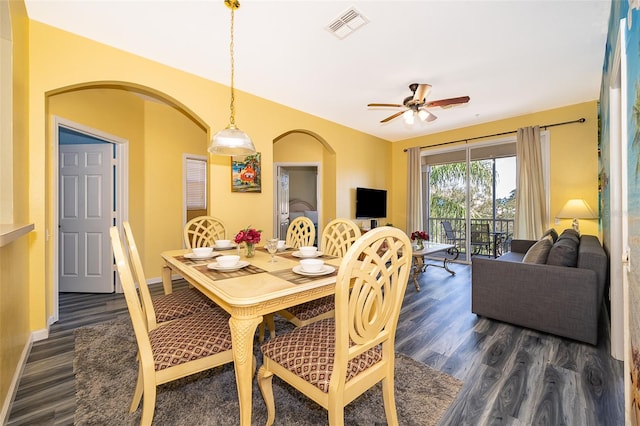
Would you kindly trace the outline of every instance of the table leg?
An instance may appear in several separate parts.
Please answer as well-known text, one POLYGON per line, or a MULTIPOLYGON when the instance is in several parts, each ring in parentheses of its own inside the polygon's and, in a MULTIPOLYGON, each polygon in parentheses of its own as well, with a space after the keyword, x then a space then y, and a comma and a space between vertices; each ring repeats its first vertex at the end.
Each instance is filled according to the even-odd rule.
POLYGON ((165 265, 162 269, 162 281, 165 295, 166 294, 171 294, 172 292, 172 272, 171 268, 165 265))
POLYGON ((413 258, 414 262, 413 269, 413 280, 416 291, 420 291, 420 286, 419 286, 417 278, 418 278, 419 274, 423 272, 424 261, 422 257, 420 256, 414 256, 413 258))
POLYGON ((256 328, 262 321, 262 316, 249 318, 238 318, 232 316, 229 321, 233 347, 234 365, 238 393, 240 414, 240 425, 251 425, 252 407, 252 386, 254 370, 255 366, 253 356, 253 342, 256 328))

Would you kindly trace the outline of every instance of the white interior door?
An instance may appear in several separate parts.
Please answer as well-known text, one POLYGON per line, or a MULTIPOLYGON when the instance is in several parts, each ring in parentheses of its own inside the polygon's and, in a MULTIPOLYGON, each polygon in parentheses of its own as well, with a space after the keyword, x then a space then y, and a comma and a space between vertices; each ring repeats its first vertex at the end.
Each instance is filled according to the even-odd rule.
POLYGON ((59 174, 59 291, 70 292, 110 293, 114 291, 114 280, 112 272, 112 257, 108 230, 112 224, 113 202, 113 170, 112 161, 113 146, 109 143, 60 145, 59 174))
POLYGON ((279 239, 285 239, 289 224, 289 176, 288 171, 284 168, 278 165, 276 178, 277 182, 277 197, 276 204, 277 208, 276 215, 276 231, 279 239))

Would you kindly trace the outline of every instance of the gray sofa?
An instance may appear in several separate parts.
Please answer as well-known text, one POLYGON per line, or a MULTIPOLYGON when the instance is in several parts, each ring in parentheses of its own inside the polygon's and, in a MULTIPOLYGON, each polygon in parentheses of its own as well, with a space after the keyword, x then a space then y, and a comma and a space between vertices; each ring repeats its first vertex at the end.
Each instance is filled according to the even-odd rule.
MULTIPOLYGON (((496 259, 474 257, 472 261, 472 311, 478 315, 596 345, 598 336, 598 318, 600 314, 608 269, 607 257, 597 237, 590 235, 581 235, 576 250, 576 266, 560 266, 544 263, 524 263, 525 254, 536 241, 520 240, 512 240, 511 251, 496 259)), ((564 232, 550 250, 563 249, 557 245, 562 242, 564 232)), ((550 252, 548 261, 554 263, 550 252)))

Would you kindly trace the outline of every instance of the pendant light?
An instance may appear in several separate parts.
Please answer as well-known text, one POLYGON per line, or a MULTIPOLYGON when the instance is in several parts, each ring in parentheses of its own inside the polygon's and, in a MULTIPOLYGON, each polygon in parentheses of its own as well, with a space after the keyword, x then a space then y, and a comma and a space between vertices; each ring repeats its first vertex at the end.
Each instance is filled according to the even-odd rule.
POLYGON ((250 137, 235 126, 234 86, 234 13, 240 6, 239 0, 225 0, 224 4, 231 10, 230 43, 231 73, 230 123, 226 128, 217 132, 213 137, 210 145, 208 151, 214 154, 225 155, 246 155, 255 154, 256 150, 250 137))

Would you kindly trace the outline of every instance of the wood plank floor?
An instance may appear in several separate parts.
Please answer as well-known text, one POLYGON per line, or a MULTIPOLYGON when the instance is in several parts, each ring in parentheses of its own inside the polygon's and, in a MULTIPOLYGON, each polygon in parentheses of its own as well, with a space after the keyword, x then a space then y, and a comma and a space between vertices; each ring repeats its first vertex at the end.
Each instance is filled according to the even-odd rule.
MULTIPOLYGON (((462 380, 464 384, 459 396, 441 420, 442 425, 624 425, 623 384, 623 365, 609 356, 609 326, 601 314, 600 341, 597 347, 478 317, 470 312, 470 266, 454 263, 455 277, 442 269, 429 267, 420 279, 421 291, 417 293, 411 282, 407 288, 397 333, 397 350, 462 380)), ((74 329, 128 314, 122 294, 94 295, 68 293, 60 295, 60 321, 52 326, 49 338, 34 344, 20 382, 16 396, 7 425, 72 425, 75 406, 75 383, 73 371, 74 329)), ((162 291, 161 285, 152 285, 155 295, 162 291)), ((181 281, 174 284, 174 288, 180 288, 186 284, 181 281)))

